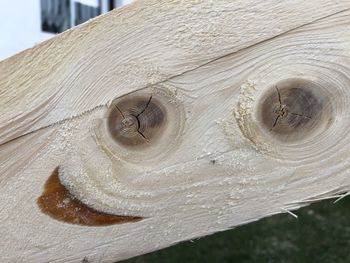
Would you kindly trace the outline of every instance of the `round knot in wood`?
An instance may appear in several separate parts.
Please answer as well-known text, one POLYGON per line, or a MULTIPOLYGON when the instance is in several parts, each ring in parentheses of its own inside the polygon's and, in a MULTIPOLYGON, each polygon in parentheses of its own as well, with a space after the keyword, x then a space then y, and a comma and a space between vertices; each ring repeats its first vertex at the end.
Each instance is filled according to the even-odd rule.
POLYGON ((285 141, 296 141, 307 137, 319 128, 322 123, 332 115, 332 109, 327 97, 315 83, 309 81, 298 79, 288 79, 290 80, 283 81, 272 87, 268 90, 262 99, 259 108, 260 119, 263 127, 278 139, 285 141))
POLYGON ((159 134, 166 123, 167 115, 166 109, 162 106, 160 102, 152 96, 138 96, 136 97, 127 97, 119 101, 114 102, 114 103, 108 117, 108 130, 112 138, 118 143, 123 145, 132 147, 134 146, 145 145, 157 139, 159 134))

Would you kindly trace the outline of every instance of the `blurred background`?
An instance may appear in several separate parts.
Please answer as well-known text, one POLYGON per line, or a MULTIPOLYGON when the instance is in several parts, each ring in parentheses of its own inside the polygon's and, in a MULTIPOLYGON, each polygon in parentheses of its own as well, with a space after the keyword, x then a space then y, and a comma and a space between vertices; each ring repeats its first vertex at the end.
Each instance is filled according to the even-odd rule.
POLYGON ((237 263, 350 263, 350 198, 346 198, 336 203, 332 200, 323 201, 293 212, 297 215, 298 219, 286 213, 277 215, 246 225, 210 236, 181 243, 172 247, 128 260, 120 263, 237 263))
POLYGON ((10 0, 0 0, 0 60, 5 59, 23 50, 31 47, 53 36, 90 19, 94 17, 107 12, 115 8, 120 7, 133 1, 131 0, 24 0, 20 1, 10 0))
MULTIPOLYGON (((297 263, 350 263, 350 198, 346 198, 335 204, 331 201, 324 201, 302 209, 296 212, 298 220, 288 214, 278 215, 227 231, 199 239, 188 241, 166 249, 131 259, 123 263, 172 263, 179 262, 190 263, 205 262, 222 263, 236 262, 243 263, 297 263)), ((20 1, 8 0, 0 0, 0 60, 5 59, 25 49, 33 46, 53 36, 103 13, 130 3, 133 0, 24 0, 20 1)))

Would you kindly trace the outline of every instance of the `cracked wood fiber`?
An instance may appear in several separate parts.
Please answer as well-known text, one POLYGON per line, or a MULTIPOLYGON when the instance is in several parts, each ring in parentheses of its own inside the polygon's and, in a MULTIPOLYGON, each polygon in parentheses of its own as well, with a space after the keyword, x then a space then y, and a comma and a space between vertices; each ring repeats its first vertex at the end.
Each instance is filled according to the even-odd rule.
POLYGON ((348 0, 227 1, 139 1, 99 17, 0 63, 0 197, 3 201, 0 208, 1 262, 112 262, 153 251, 186 240, 224 230, 274 214, 288 212, 314 201, 341 196, 350 190, 349 168, 350 60, 350 4, 348 0), (39 204, 46 192, 45 209, 39 204))

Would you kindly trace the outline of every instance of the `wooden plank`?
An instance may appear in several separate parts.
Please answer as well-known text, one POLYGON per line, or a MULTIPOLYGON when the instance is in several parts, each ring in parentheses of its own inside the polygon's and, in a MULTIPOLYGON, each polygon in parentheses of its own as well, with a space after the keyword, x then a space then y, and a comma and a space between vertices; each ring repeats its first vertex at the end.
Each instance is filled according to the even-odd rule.
MULTIPOLYGON (((348 133, 350 60, 349 5, 347 1, 323 1, 305 2, 300 1, 264 2, 196 1, 142 1, 94 20, 1 63, 0 98, 1 103, 0 128, 0 198, 5 201, 1 208, 1 262, 80 262, 84 259, 94 262, 112 262, 156 250, 189 239, 220 231, 278 213, 288 212, 315 200, 334 197, 349 191, 348 166, 348 133), (84 218, 91 210, 73 214, 74 221, 38 205, 37 201, 43 196, 45 186, 54 170, 59 172, 59 183, 79 201, 104 216, 120 216, 126 220, 137 217, 128 223, 99 226, 84 218)), ((56 211, 68 211, 73 197, 69 196, 56 205, 56 211)))
POLYGON ((131 5, 98 18, 43 43, 0 64, 1 79, 0 86, 2 111, 0 117, 0 143, 56 122, 79 115, 94 108, 108 103, 111 99, 132 91, 160 82, 193 69, 227 54, 235 52, 298 27, 349 8, 349 2, 345 0, 316 0, 306 3, 302 0, 277 1, 215 1, 153 1, 138 1, 131 5))

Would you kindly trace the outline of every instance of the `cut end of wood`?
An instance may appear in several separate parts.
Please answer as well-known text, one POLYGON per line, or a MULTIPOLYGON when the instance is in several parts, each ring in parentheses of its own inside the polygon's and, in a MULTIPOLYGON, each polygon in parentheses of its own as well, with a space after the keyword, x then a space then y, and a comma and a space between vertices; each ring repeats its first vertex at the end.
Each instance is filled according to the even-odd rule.
POLYGON ((66 223, 87 226, 106 226, 110 225, 128 223, 140 221, 143 218, 137 217, 133 217, 114 215, 101 212, 91 208, 84 204, 72 195, 61 183, 59 177, 59 168, 57 167, 47 181, 45 185, 43 194, 38 198, 37 203, 41 211, 52 218, 66 223))

